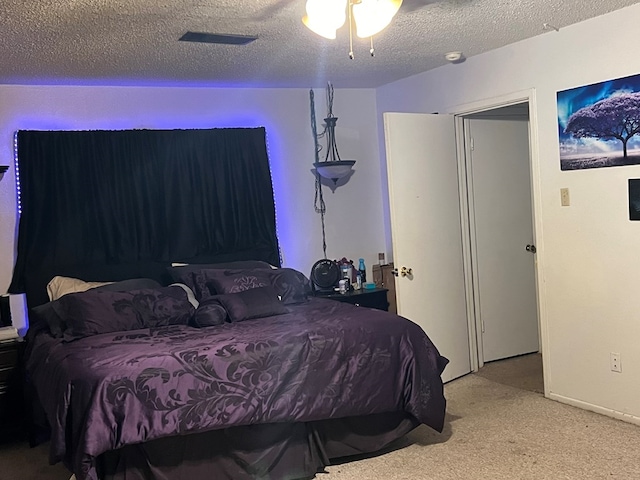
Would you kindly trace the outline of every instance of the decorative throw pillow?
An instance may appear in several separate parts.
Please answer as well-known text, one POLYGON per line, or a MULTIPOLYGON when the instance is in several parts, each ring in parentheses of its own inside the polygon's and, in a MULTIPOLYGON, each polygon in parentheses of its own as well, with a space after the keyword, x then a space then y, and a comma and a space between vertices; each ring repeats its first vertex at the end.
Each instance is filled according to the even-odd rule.
POLYGON ((185 291, 178 287, 165 287, 158 289, 146 289, 123 292, 100 291, 92 290, 63 296, 53 304, 54 311, 63 322, 63 338, 68 341, 98 334, 147 328, 152 328, 176 324, 187 325, 195 310, 188 299, 185 291))
POLYGON ((257 260, 246 260, 244 261, 227 262, 210 264, 172 264, 167 270, 173 281, 183 283, 190 287, 196 293, 195 283, 193 275, 203 270, 214 269, 238 269, 271 268, 270 264, 266 262, 257 260))
POLYGON ((271 280, 272 270, 268 269, 234 269, 232 270, 226 269, 224 270, 206 270, 201 271, 206 283, 206 287, 209 289, 211 294, 219 294, 236 293, 255 288, 263 287, 271 285, 271 280))
POLYGON ((288 313, 287 308, 281 303, 275 290, 270 286, 264 286, 233 293, 218 295, 211 297, 218 300, 225 309, 231 322, 238 322, 251 319, 259 318, 288 313))
POLYGON ((272 286, 285 304, 301 303, 307 301, 311 292, 310 283, 307 277, 300 272, 290 268, 279 268, 275 269, 251 269, 229 270, 203 270, 200 275, 205 282, 210 295, 216 294, 235 293, 268 285, 272 286))
POLYGON ((217 297, 210 297, 199 304, 192 319, 192 325, 199 328, 220 325, 226 322, 227 316, 227 312, 217 297))
POLYGON ((302 273, 294 269, 288 268, 280 268, 272 270, 271 279, 271 284, 281 297, 284 304, 294 304, 307 302, 311 294, 311 285, 309 279, 302 273))

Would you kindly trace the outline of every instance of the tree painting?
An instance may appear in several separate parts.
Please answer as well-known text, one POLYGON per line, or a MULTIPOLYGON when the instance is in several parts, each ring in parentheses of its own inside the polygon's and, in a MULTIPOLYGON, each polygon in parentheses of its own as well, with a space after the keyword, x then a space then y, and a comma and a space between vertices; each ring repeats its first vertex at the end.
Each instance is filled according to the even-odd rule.
POLYGON ((640 75, 624 78, 581 87, 561 92, 557 96, 561 170, 566 170, 640 164, 640 75))

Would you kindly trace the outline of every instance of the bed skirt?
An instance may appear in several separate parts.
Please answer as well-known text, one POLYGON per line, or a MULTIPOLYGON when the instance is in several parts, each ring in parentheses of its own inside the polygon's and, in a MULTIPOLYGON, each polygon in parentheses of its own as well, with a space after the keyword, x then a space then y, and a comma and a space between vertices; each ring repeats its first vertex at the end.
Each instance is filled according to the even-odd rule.
POLYGON ((337 459, 379 451, 406 434, 420 423, 403 412, 389 413, 305 423, 251 425, 182 436, 164 438, 107 452, 97 458, 97 469, 102 480, 233 480, 295 480, 312 478, 337 459))

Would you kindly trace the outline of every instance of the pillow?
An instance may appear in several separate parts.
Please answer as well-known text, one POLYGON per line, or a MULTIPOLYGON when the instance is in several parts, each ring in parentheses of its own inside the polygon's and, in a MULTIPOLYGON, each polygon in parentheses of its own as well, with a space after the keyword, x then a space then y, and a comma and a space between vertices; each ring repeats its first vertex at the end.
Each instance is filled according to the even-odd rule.
POLYGON ((62 321, 63 337, 66 341, 104 333, 133 330, 144 328, 154 328, 169 325, 179 324, 187 325, 195 310, 188 299, 185 291, 178 287, 164 287, 157 289, 146 289, 121 292, 90 290, 83 292, 66 295, 51 304, 55 312, 62 321))
POLYGON ((206 287, 211 294, 219 294, 236 293, 252 289, 271 285, 272 270, 262 269, 231 269, 217 270, 204 270, 200 273, 206 281, 206 287))
POLYGON ((309 279, 302 273, 294 269, 288 268, 280 268, 272 270, 271 279, 271 284, 281 297, 284 304, 294 304, 307 302, 311 294, 311 285, 309 279))
POLYGON ((135 278, 114 282, 110 282, 102 286, 92 287, 97 290, 102 291, 124 291, 162 288, 161 284, 155 280, 150 278, 135 278))
POLYGON ((204 278, 209 294, 217 294, 234 293, 264 286, 271 285, 281 297, 284 304, 292 304, 307 302, 311 291, 309 279, 300 272, 290 268, 280 268, 276 269, 253 269, 231 270, 203 270, 199 275, 204 278))
POLYGON ((226 322, 227 316, 227 312, 217 297, 210 297, 200 303, 200 304, 196 310, 191 322, 192 325, 198 328, 220 325, 226 322))
MULTIPOLYGON (((265 268, 271 268, 270 264, 266 262, 257 260, 244 260, 246 261, 241 261, 207 264, 182 264, 174 263, 167 270, 174 282, 178 282, 185 283, 184 278, 193 272, 197 272, 206 269, 242 269, 265 268)), ((193 287, 187 283, 187 284, 193 291, 193 287)))
POLYGON ((50 301, 56 300, 69 293, 83 292, 89 289, 106 285, 113 282, 86 282, 76 278, 60 276, 55 276, 47 285, 47 293, 50 301))
POLYGON ((47 303, 34 307, 29 310, 29 329, 41 325, 39 324, 44 324, 48 325, 50 331, 53 336, 60 339, 63 336, 64 322, 56 312, 53 304, 58 301, 47 302, 47 303))
POLYGON ((283 314, 288 313, 287 308, 280 302, 277 292, 270 286, 265 286, 250 289, 239 292, 219 295, 212 297, 208 300, 216 299, 225 309, 232 323, 251 319, 283 314))
POLYGON ((182 283, 174 283, 168 286, 175 286, 183 289, 186 293, 187 294, 187 298, 192 305, 193 305, 195 309, 197 309, 199 305, 199 303, 194 294, 194 293, 191 288, 190 288, 186 285, 182 283))

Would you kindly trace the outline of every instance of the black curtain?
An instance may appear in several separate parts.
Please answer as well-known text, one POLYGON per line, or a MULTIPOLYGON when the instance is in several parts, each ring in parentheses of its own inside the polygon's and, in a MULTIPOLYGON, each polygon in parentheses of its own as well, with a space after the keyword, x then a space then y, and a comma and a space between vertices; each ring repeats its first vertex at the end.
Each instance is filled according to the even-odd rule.
POLYGON ((255 259, 280 265, 275 223, 275 210, 264 128, 231 128, 199 130, 51 131, 18 131, 17 138, 22 207, 19 224, 17 259, 9 292, 20 293, 41 287, 55 275, 80 276, 84 280, 117 280, 133 276, 149 276, 157 278, 169 263, 179 261, 193 263, 255 259))

